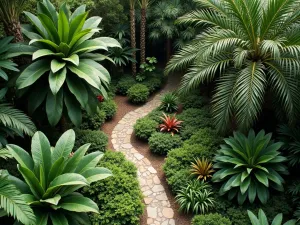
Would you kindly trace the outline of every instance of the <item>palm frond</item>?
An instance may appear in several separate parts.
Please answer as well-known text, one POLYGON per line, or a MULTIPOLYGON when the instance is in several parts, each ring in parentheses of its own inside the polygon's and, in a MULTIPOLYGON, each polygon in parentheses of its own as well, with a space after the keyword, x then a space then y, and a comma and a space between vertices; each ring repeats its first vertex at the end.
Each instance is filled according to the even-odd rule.
POLYGON ((12 156, 7 149, 0 149, 0 158, 7 159, 8 158, 12 158, 12 156))
POLYGON ((3 174, 3 171, 0 171, 0 208, 3 208, 8 214, 8 215, 12 216, 19 221, 26 225, 32 225, 36 224, 35 221, 35 217, 33 212, 29 205, 25 202, 20 191, 13 185, 12 185, 8 179, 8 175, 3 174))

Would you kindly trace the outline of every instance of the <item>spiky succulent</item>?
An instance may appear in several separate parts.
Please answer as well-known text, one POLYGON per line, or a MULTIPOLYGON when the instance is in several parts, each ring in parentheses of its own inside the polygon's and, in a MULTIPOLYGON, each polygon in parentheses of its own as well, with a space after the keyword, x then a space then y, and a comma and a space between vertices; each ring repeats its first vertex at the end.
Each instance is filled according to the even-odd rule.
POLYGON ((183 121, 178 120, 176 117, 176 115, 173 116, 167 115, 164 113, 163 112, 163 117, 160 117, 163 122, 164 123, 160 124, 160 131, 163 132, 168 132, 172 134, 173 136, 176 133, 178 133, 180 128, 181 128, 181 125, 180 125, 183 121))
POLYGON ((166 94, 162 96, 161 101, 160 110, 163 110, 164 112, 171 113, 176 112, 178 109, 178 98, 175 94, 171 93, 166 93, 166 94))
POLYGON ((201 159, 197 158, 191 165, 191 173, 192 175, 196 175, 198 180, 203 180, 205 181, 212 177, 212 173, 214 172, 213 168, 213 164, 203 157, 201 159))

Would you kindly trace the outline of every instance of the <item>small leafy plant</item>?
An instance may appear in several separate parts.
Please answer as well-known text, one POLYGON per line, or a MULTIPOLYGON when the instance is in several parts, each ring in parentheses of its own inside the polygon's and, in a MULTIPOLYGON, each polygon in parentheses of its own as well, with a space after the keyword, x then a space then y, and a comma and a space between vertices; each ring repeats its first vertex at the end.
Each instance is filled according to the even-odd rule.
POLYGON ((135 78, 137 80, 135 81, 142 82, 146 79, 146 78, 145 74, 141 73, 138 73, 135 78))
POLYGON ((213 168, 213 164, 203 157, 202 158, 202 159, 197 158, 194 163, 191 164, 191 173, 192 175, 196 175, 198 180, 202 180, 206 181, 213 176, 211 175, 214 171, 213 168))
MULTIPOLYGON (((267 219, 266 215, 262 209, 260 209, 257 218, 251 211, 247 210, 248 214, 249 217, 252 225, 269 225, 268 219, 267 219)), ((282 214, 278 214, 274 219, 272 222, 272 225, 281 225, 283 220, 283 216, 282 214)), ((284 225, 294 225, 296 224, 296 220, 290 220, 283 224, 284 225)))
POLYGON ((142 84, 136 84, 134 85, 128 89, 127 94, 128 97, 131 102, 136 104, 145 103, 148 99, 150 93, 148 87, 142 84))
POLYGON ((178 98, 175 94, 171 93, 166 93, 163 97, 162 95, 161 101, 160 110, 164 110, 162 111, 169 113, 176 112, 178 109, 178 98))
POLYGON ((214 208, 214 206, 215 202, 213 196, 212 198, 213 193, 211 190, 211 186, 208 184, 204 182, 200 182, 196 180, 194 181, 189 182, 187 186, 178 191, 178 193, 176 196, 176 200, 179 204, 180 206, 180 210, 186 212, 186 213, 191 212, 195 213, 196 214, 204 214, 208 212, 212 209, 214 208))
POLYGON ((160 124, 160 131, 163 132, 168 132, 172 134, 172 136, 176 133, 178 133, 180 128, 181 128, 181 124, 183 121, 178 120, 176 117, 176 115, 173 116, 167 115, 164 113, 163 112, 163 117, 161 117, 161 119, 163 122, 164 123, 160 124))
POLYGON ((157 63, 157 59, 154 57, 147 57, 146 60, 147 62, 140 65, 140 68, 144 70, 146 72, 152 72, 156 69, 155 64, 157 63))
POLYGON ((32 139, 31 151, 31 155, 26 151, 20 147, 15 145, 6 145, 11 154, 18 162, 18 169, 22 176, 24 181, 14 177, 11 179, 14 184, 22 193, 25 200, 33 209, 36 219, 36 224, 47 225, 49 219, 54 224, 74 225, 75 224, 90 224, 89 219, 86 213, 92 212, 99 213, 98 207, 96 203, 77 192, 76 191, 83 187, 88 186, 92 183, 106 178, 112 175, 111 171, 105 168, 97 167, 98 162, 104 154, 98 151, 85 155, 89 148, 90 144, 86 144, 82 146, 73 154, 72 151, 75 141, 75 132, 72 130, 68 130, 60 138, 53 149, 46 136, 41 132, 36 132, 32 139))

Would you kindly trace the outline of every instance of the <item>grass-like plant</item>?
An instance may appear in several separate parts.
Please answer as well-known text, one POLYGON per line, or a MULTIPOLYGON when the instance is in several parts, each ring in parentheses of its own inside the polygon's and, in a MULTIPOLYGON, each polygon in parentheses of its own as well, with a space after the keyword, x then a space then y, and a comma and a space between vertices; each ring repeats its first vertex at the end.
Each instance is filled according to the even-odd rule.
POLYGON ((181 124, 183 121, 178 120, 175 115, 173 116, 167 115, 164 113, 163 112, 163 117, 161 117, 162 123, 159 127, 161 132, 168 132, 172 134, 172 136, 176 133, 178 133, 180 128, 181 128, 181 124))
POLYGON ((161 101, 160 110, 162 110, 167 113, 172 113, 177 111, 178 109, 178 98, 175 94, 171 93, 166 93, 166 94, 162 96, 161 101))
POLYGON ((214 198, 212 197, 213 193, 211 189, 210 185, 204 182, 199 182, 197 179, 196 181, 192 181, 188 183, 186 187, 184 187, 180 190, 178 192, 176 196, 176 200, 180 206, 180 210, 186 212, 186 213, 191 212, 195 213, 196 214, 204 214, 208 212, 212 209, 214 208, 214 198))
POLYGON ((212 173, 214 172, 213 168, 213 164, 203 157, 201 159, 197 158, 191 165, 191 173, 192 175, 196 175, 198 180, 202 180, 206 181, 212 177, 212 173))
POLYGON ((104 154, 98 151, 85 155, 89 148, 90 144, 86 144, 77 149, 73 154, 72 150, 75 142, 75 133, 72 129, 62 135, 54 147, 51 147, 47 137, 41 132, 36 132, 32 139, 31 150, 31 155, 26 151, 20 147, 15 145, 6 145, 11 154, 18 161, 18 169, 22 176, 24 181, 14 177, 10 178, 15 186, 19 189, 24 199, 33 209, 36 219, 36 224, 47 225, 49 220, 54 224, 74 225, 75 224, 90 224, 89 219, 86 213, 91 212, 98 213, 98 207, 96 203, 75 191, 96 181, 104 179, 112 175, 111 171, 105 168, 97 167, 98 162, 104 154))
POLYGON ((239 204, 243 204, 247 197, 252 204, 257 197, 262 203, 266 203, 269 197, 269 189, 272 188, 282 192, 284 180, 280 174, 288 174, 287 168, 282 163, 287 160, 285 157, 281 156, 279 150, 284 143, 278 142, 274 143, 271 139, 273 135, 269 134, 265 135, 263 130, 256 135, 252 129, 247 136, 239 132, 235 132, 233 136, 225 139, 224 140, 226 144, 222 145, 215 158, 214 168, 218 170, 213 176, 212 181, 217 182, 222 182, 223 184, 220 190, 220 194, 228 193, 228 196, 230 200, 237 196, 239 204))
MULTIPOLYGON (((267 219, 266 215, 262 209, 260 209, 257 218, 252 212, 248 210, 248 215, 252 225, 269 225, 268 219, 267 219)), ((283 215, 281 214, 279 214, 273 219, 272 224, 273 225, 282 225, 282 220, 283 222, 283 215)), ((294 225, 296 224, 296 220, 290 220, 286 222, 283 225, 294 225)))
POLYGON ((109 47, 120 47, 118 41, 112 38, 102 37, 92 38, 94 34, 100 30, 98 27, 102 19, 99 17, 92 17, 87 20, 88 14, 85 10, 85 5, 81 6, 71 13, 66 4, 62 4, 58 13, 49 0, 44 0, 38 3, 38 14, 36 16, 29 12, 24 12, 27 18, 32 24, 23 26, 23 32, 30 41, 29 43, 35 50, 32 56, 33 61, 21 74, 16 82, 17 88, 22 90, 26 87, 30 92, 28 100, 29 104, 29 111, 32 113, 45 102, 47 116, 50 124, 54 126, 58 123, 64 112, 76 126, 80 125, 82 117, 82 107, 90 114, 95 113, 97 108, 98 102, 96 96, 100 94, 107 98, 107 91, 110 80, 109 73, 99 62, 109 58, 97 52, 102 51, 107 51, 109 47))

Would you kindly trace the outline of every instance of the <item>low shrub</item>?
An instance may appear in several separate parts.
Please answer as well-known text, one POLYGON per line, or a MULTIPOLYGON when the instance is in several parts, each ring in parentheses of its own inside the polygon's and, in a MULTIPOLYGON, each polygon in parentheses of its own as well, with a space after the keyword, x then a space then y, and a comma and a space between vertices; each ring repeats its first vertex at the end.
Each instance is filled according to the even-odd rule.
POLYGON ((87 143, 91 143, 91 145, 88 151, 91 152, 98 151, 105 152, 108 143, 108 139, 107 135, 103 132, 102 131, 82 130, 76 129, 75 131, 76 135, 75 148, 76 149, 83 145, 87 143))
POLYGON ((100 109, 105 112, 105 119, 108 120, 112 119, 116 113, 117 111, 117 104, 113 101, 115 100, 109 99, 107 100, 106 100, 100 104, 100 109))
POLYGON ((114 175, 100 182, 96 182, 89 187, 83 189, 83 192, 96 202, 99 208, 100 214, 90 214, 92 224, 99 225, 139 225, 139 220, 140 216, 143 212, 144 205, 142 204, 143 198, 139 186, 137 175, 137 170, 134 164, 126 160, 124 155, 119 152, 115 152, 107 151, 100 163, 100 167, 105 167, 111 170, 114 175))
POLYGON ((149 147, 151 151, 151 152, 162 155, 166 155, 171 149, 174 149, 182 146, 183 143, 179 135, 176 135, 172 136, 171 134, 165 133, 161 133, 157 132, 153 134, 152 135, 149 139, 149 147))
POLYGON ((216 131, 215 131, 210 128, 203 128, 201 129, 200 129, 190 137, 191 138, 187 140, 186 139, 185 144, 191 145, 195 145, 195 144, 199 145, 208 146, 206 147, 217 149, 222 142, 223 142, 223 138, 218 135, 216 131))
POLYGON ((195 179, 191 176, 191 174, 190 169, 183 169, 175 172, 173 176, 169 177, 167 181, 170 186, 173 193, 176 193, 189 182, 195 179))
POLYGON ((216 213, 209 213, 211 214, 202 215, 198 215, 194 217, 192 221, 192 225, 230 225, 232 224, 230 220, 228 218, 224 217, 220 214, 216 213))
POLYGON ((158 109, 155 109, 147 115, 148 118, 153 120, 159 123, 162 123, 163 121, 161 117, 163 116, 163 112, 157 108, 158 109))
POLYGON ((189 126, 201 128, 210 127, 212 127, 212 122, 210 116, 209 110, 206 108, 198 109, 194 108, 190 108, 190 109, 185 110, 180 114, 177 115, 178 119, 184 121, 184 125, 185 127, 189 126))
POLYGON ((178 109, 178 98, 175 94, 171 93, 166 93, 166 94, 162 96, 161 101, 160 110, 161 110, 167 113, 172 113, 177 111, 178 109))
POLYGON ((155 77, 151 77, 147 79, 142 82, 142 84, 143 84, 148 87, 148 88, 150 92, 151 93, 155 92, 155 91, 160 89, 162 85, 162 83, 161 79, 155 77))
POLYGON ((99 130, 104 123, 105 121, 106 115, 105 111, 101 110, 98 109, 96 113, 92 115, 90 115, 86 112, 83 113, 82 118, 82 124, 80 125, 80 129, 85 130, 99 130))
POLYGON ((178 189, 178 187, 176 181, 174 177, 179 176, 177 173, 184 173, 181 171, 185 170, 189 170, 190 172, 191 165, 195 158, 200 157, 198 158, 204 157, 208 159, 208 160, 212 160, 213 156, 215 152, 210 149, 210 148, 200 145, 184 145, 183 147, 175 149, 169 151, 168 155, 163 166, 164 173, 166 174, 168 184, 169 184, 171 189, 175 194, 178 189))
POLYGON ((125 76, 121 78, 117 84, 116 89, 118 94, 125 95, 126 95, 128 90, 134 85, 137 83, 135 79, 131 76, 125 76))
POLYGON ((190 95, 182 96, 180 98, 180 102, 181 102, 184 109, 195 108, 201 108, 209 103, 209 99, 208 98, 204 96, 199 96, 201 95, 195 93, 190 95))
POLYGON ((136 137, 137 137, 142 140, 148 140, 153 133, 156 132, 157 128, 158 128, 159 124, 155 121, 146 117, 144 118, 138 119, 135 125, 134 126, 134 130, 136 137))
POLYGON ((127 90, 127 95, 129 99, 132 103, 137 103, 137 104, 141 103, 145 103, 146 102, 148 98, 150 93, 149 94, 149 90, 146 85, 140 84, 136 84, 127 90))

